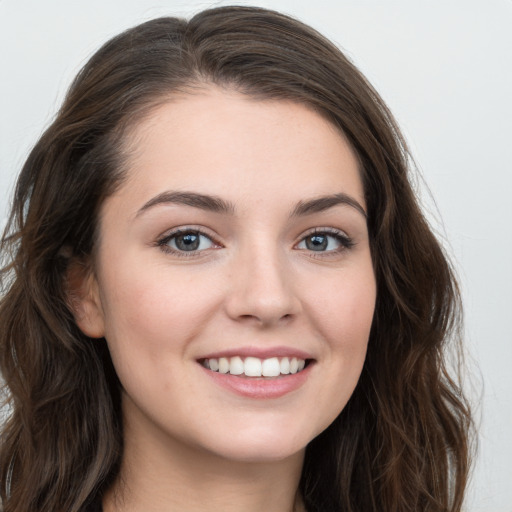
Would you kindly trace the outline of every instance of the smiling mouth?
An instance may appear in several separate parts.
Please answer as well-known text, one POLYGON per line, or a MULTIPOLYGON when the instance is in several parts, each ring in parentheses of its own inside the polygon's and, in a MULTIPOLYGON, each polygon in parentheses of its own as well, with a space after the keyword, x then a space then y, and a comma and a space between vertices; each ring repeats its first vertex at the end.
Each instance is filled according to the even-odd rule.
POLYGON ((312 360, 293 357, 274 357, 263 359, 252 357, 243 358, 238 355, 233 357, 227 357, 203 359, 199 361, 204 367, 214 372, 242 377, 277 377, 296 374, 304 370, 312 360))

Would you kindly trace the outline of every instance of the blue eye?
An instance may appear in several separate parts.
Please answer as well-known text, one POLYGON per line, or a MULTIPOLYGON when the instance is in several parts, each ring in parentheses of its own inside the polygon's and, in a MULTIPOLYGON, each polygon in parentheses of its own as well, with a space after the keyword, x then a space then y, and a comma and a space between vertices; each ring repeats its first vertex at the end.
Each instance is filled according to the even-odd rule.
POLYGON ((298 249, 306 250, 316 252, 335 252, 352 246, 353 242, 345 235, 341 232, 330 233, 317 231, 307 236, 302 239, 297 246, 298 249))
POLYGON ((179 252, 191 252, 200 251, 214 247, 214 242, 207 236, 197 231, 186 230, 188 231, 180 231, 173 233, 160 242, 160 246, 179 252))

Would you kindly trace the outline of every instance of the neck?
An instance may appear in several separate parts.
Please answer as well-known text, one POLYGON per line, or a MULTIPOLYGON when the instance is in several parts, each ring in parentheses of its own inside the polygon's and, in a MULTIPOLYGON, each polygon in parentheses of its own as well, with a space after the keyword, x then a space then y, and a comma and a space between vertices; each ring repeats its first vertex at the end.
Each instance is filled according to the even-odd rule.
POLYGON ((297 512, 304 511, 298 489, 304 455, 303 451, 283 460, 271 461, 234 461, 165 436, 146 432, 144 436, 133 436, 125 424, 125 447, 119 476, 103 499, 103 512, 204 512, 221 510, 225 512, 262 512, 297 512))

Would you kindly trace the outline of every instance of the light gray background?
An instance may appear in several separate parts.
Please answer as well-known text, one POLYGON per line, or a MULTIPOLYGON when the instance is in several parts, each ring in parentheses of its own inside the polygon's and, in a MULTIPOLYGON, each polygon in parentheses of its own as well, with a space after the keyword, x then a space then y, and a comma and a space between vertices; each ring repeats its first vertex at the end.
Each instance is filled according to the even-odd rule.
MULTIPOLYGON (((236 3, 271 7, 296 16, 315 27, 343 48, 381 93, 400 122, 435 202, 430 199, 425 184, 420 183, 420 193, 434 225, 457 264, 465 299, 467 344, 478 370, 471 364, 473 382, 472 395, 480 419, 479 454, 466 509, 471 512, 512 512, 512 327, 512 0, 438 0, 434 1, 406 0, 256 0, 236 3)), ((0 225, 4 223, 8 200, 15 178, 28 151, 53 116, 72 77, 96 48, 122 29, 160 15, 188 16, 201 9, 235 2, 124 0, 89 0, 85 2, 50 0, 0 0, 0 225)))

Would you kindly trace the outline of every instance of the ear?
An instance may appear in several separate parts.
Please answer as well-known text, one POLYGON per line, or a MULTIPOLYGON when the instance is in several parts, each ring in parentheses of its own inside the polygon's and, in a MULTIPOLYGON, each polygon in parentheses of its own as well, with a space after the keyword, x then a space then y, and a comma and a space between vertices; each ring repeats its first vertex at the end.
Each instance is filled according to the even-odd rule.
POLYGON ((89 264, 72 259, 69 264, 65 276, 65 289, 67 302, 74 316, 77 325, 84 334, 92 338, 102 338, 104 335, 104 317, 99 292, 99 288, 97 280, 89 264))

